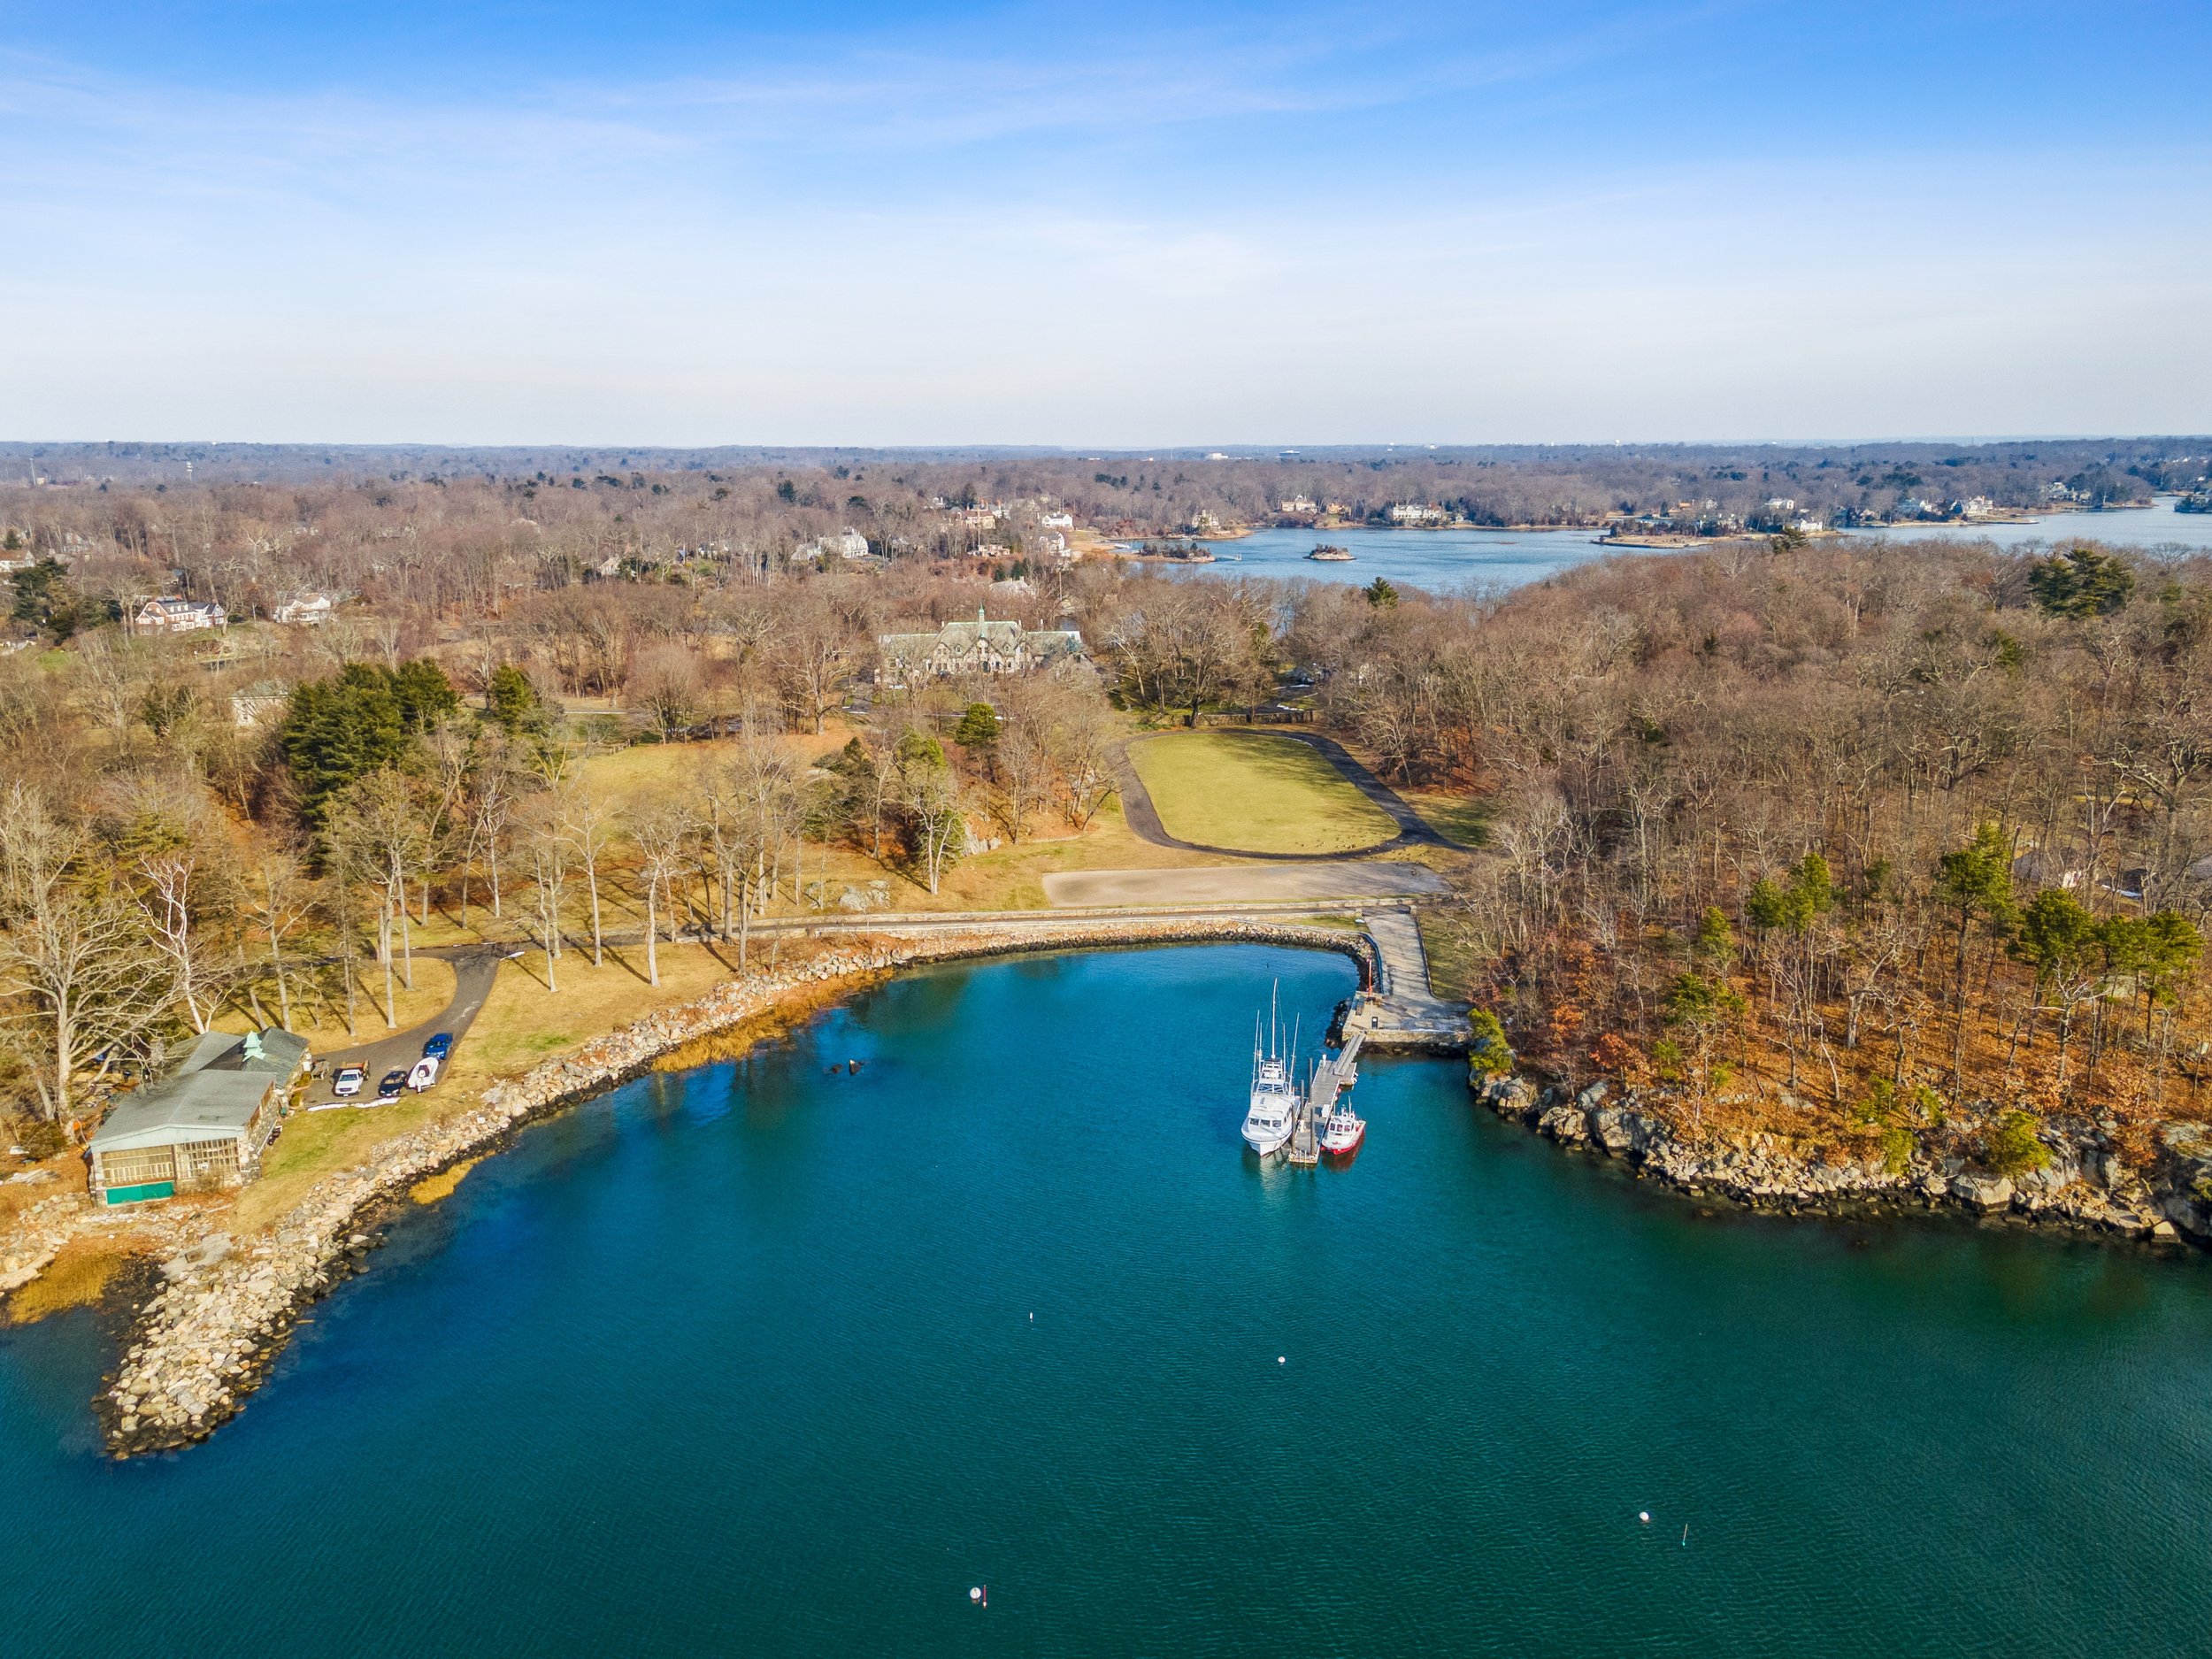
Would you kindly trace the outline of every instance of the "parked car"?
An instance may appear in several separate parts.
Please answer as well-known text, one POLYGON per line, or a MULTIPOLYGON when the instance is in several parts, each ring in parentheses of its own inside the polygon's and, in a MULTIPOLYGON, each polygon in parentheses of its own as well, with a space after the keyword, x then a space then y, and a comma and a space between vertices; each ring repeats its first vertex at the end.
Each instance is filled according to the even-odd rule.
POLYGON ((405 1070, 395 1069, 385 1075, 379 1083, 378 1098, 380 1102, 387 1102, 397 1099, 407 1084, 409 1074, 405 1070))
POLYGON ((424 1056, 436 1059, 442 1062, 449 1056, 454 1041, 451 1033, 440 1033, 434 1035, 425 1045, 422 1052, 424 1056))
POLYGON ((407 1085, 410 1089, 419 1093, 428 1089, 435 1083, 441 1065, 440 1057, 434 1056, 426 1056, 414 1063, 407 1076, 407 1085))
POLYGON ((346 1098, 358 1094, 365 1084, 365 1068, 359 1064, 349 1064, 340 1067, 333 1079, 333 1093, 336 1097, 346 1098))

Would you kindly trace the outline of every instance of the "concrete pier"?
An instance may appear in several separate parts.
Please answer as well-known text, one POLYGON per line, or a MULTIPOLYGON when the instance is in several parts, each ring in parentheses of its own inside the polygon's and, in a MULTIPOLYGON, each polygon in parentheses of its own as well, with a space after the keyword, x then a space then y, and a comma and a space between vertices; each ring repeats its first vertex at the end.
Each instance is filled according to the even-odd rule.
POLYGON ((1368 908, 1362 918, 1380 964, 1378 983, 1363 990, 1339 1010, 1336 1030, 1344 1038, 1357 1031, 1370 1048, 1405 1052, 1459 1053, 1467 1050, 1472 1040, 1466 1005, 1437 998, 1431 987, 1427 959, 1413 910, 1409 905, 1368 908))

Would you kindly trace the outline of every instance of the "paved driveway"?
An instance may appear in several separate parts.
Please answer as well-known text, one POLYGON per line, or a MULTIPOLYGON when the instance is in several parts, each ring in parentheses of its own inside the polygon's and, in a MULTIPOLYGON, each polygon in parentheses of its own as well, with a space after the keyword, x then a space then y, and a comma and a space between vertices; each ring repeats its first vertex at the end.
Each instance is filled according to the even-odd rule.
POLYGON ((1045 875, 1043 885, 1048 902, 1056 906, 1148 906, 1303 901, 1356 901, 1402 896, 1431 896, 1448 891, 1444 878, 1425 866, 1409 863, 1352 861, 1302 861, 1140 871, 1066 872, 1045 875))
POLYGON ((416 953, 440 956, 452 964, 457 985, 453 998, 439 1014, 419 1025, 319 1058, 324 1069, 307 1091, 306 1101, 310 1106, 334 1101, 330 1080, 340 1065, 358 1063, 366 1068, 367 1080, 355 1101, 373 1100, 378 1081, 387 1071, 412 1065, 430 1036, 441 1031, 452 1033, 457 1049, 489 994, 503 954, 501 950, 470 948, 416 953))

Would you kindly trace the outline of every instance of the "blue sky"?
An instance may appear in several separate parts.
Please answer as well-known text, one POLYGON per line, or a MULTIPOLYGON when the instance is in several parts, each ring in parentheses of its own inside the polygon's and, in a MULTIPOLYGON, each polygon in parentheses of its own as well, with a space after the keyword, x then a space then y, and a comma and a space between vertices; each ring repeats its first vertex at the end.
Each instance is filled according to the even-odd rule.
POLYGON ((1259 7, 318 5, 89 5, 0 4, 1 436, 365 441, 1106 444, 1831 437, 2212 430, 2212 7, 2180 5, 1516 4, 1259 7))

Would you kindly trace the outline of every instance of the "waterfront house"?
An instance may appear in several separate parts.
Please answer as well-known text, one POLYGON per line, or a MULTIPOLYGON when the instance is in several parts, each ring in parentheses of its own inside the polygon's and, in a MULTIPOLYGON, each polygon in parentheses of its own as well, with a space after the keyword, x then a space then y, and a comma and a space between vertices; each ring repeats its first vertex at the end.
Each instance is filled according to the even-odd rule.
POLYGON ((1072 514, 1064 511, 1045 512, 1039 519, 1040 526, 1046 530, 1065 531, 1073 529, 1074 522, 1072 514))
POLYGON ((139 630, 156 634, 177 634, 226 626, 227 619, 224 607, 215 603, 191 602, 175 595, 146 599, 135 614, 134 620, 139 630))
POLYGON ((1402 503, 1392 505, 1388 511, 1389 521, 1401 525, 1418 525, 1447 522, 1449 516, 1441 507, 1425 504, 1402 503))
POLYGON ((883 658, 883 684, 901 688, 917 680, 960 675, 1022 673, 1080 655, 1083 647, 1079 632, 1073 630, 1026 630, 1016 620, 990 620, 980 607, 974 621, 949 621, 934 633, 893 634, 879 636, 878 645, 883 658))
POLYGON ((204 1033, 175 1071, 121 1097, 89 1142, 90 1190, 96 1202, 111 1206, 171 1197, 179 1193, 234 1187, 253 1178, 280 1118, 288 1090, 310 1058, 306 1041, 275 1026, 243 1035, 219 1032, 204 1033))

